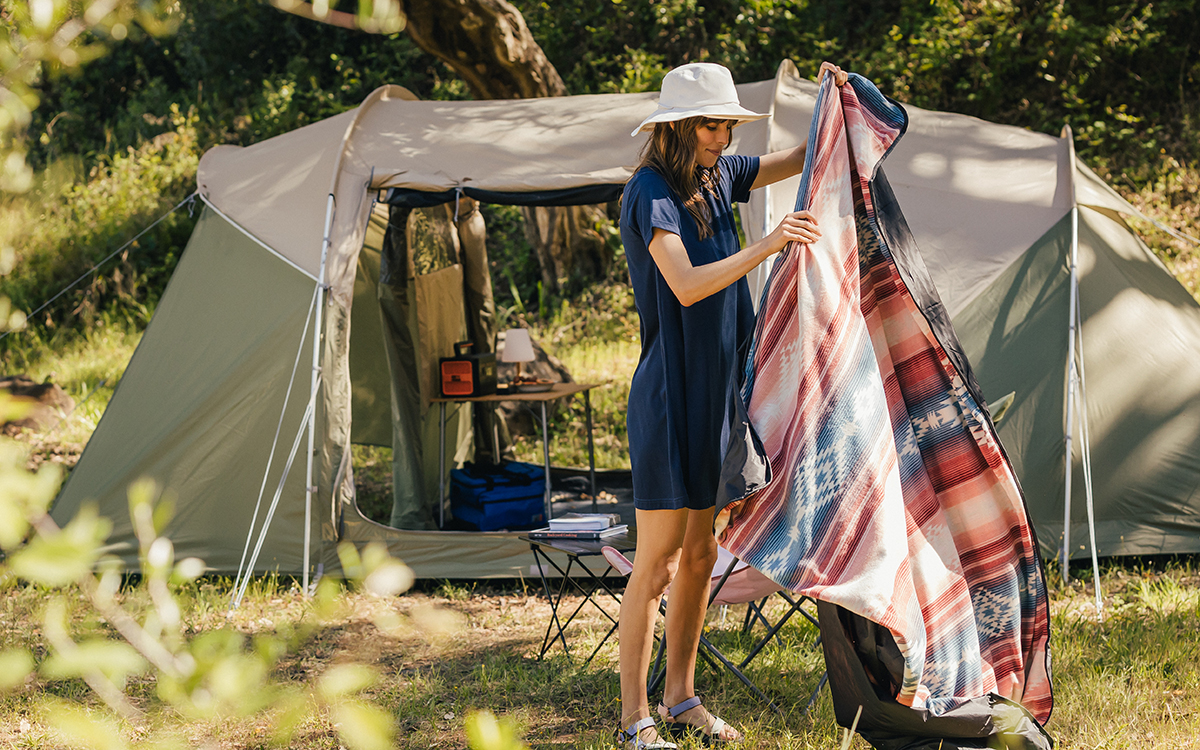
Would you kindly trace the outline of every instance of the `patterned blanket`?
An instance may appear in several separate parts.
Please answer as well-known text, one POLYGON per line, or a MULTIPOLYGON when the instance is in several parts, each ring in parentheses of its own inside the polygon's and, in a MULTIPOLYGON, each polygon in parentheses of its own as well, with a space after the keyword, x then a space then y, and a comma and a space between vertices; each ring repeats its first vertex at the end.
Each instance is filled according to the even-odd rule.
POLYGON ((903 658, 903 675, 895 701, 938 716, 980 695, 995 694, 1020 702, 1043 724, 1052 709, 1047 595, 1037 550, 1019 487, 932 285, 912 281, 911 267, 920 257, 898 259, 888 239, 909 236, 898 211, 880 209, 895 202, 878 168, 906 129, 907 113, 860 76, 838 90, 826 75, 819 94, 797 206, 814 212, 824 236, 812 245, 791 244, 777 260, 764 294, 746 373, 744 395, 750 419, 768 455, 774 480, 769 486, 735 505, 721 544, 787 589, 834 604, 888 628, 903 658))

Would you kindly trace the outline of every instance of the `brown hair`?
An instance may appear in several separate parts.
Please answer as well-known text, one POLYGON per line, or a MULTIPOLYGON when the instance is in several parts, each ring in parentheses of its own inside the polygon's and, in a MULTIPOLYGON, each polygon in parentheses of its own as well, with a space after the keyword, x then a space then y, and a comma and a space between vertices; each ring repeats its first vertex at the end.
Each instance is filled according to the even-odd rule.
POLYGON ((715 196, 720 176, 719 163, 707 169, 700 166, 696 161, 697 129, 710 120, 722 120, 706 117, 693 117, 674 122, 662 122, 656 123, 650 137, 641 151, 637 171, 648 167, 659 173, 671 188, 683 201, 684 205, 695 221, 700 239, 706 239, 712 235, 710 208, 704 198, 705 191, 715 196))

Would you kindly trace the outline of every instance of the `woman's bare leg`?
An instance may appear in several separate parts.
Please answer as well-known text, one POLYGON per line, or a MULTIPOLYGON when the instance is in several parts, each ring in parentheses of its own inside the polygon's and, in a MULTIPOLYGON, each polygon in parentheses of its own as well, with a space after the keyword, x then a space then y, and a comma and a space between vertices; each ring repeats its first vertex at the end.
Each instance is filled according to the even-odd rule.
MULTIPOLYGON (((637 545, 633 570, 622 597, 619 621, 619 642, 622 704, 621 727, 625 728, 638 719, 651 714, 646 691, 646 683, 653 643, 653 630, 657 617, 659 600, 670 584, 678 567, 691 511, 681 510, 636 511, 637 545)), ((641 739, 652 742, 656 737, 652 729, 642 730, 641 739)))
POLYGON ((713 508, 705 511, 689 510, 678 569, 671 587, 666 613, 667 667, 664 685, 664 703, 668 706, 675 705, 694 694, 694 678, 698 644, 706 612, 710 587, 711 572, 717 556, 717 546, 712 532, 713 508))
MULTIPOLYGON (((705 510, 689 510, 681 557, 668 600, 666 622, 667 655, 663 702, 668 709, 695 695, 694 679, 699 641, 707 609, 713 569, 718 555, 717 545, 713 532, 714 508, 705 510)), ((687 723, 708 727, 710 722, 705 708, 701 706, 685 711, 676 718, 687 723)), ((740 733, 728 726, 722 733, 722 739, 735 740, 740 738, 740 733)))

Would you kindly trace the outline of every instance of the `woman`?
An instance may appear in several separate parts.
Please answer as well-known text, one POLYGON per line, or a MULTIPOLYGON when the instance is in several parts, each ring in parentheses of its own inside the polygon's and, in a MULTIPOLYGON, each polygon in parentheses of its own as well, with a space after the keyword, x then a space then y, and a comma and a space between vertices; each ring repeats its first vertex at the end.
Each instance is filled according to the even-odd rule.
MULTIPOLYGON (((711 743, 739 741, 741 734, 702 706, 694 691, 695 663, 717 549, 713 533, 714 507, 722 454, 721 433, 740 344, 752 333, 754 318, 744 275, 790 242, 812 243, 821 235, 808 211, 791 212, 766 238, 740 249, 731 204, 748 200, 750 191, 797 174, 803 169, 805 146, 757 157, 723 155, 736 124, 766 117, 741 107, 730 71, 713 63, 693 63, 671 70, 663 80, 658 109, 632 133, 653 130, 636 171, 627 184, 622 198, 621 233, 642 325, 642 354, 631 385, 627 416, 638 534, 634 568, 623 596, 619 623, 622 711, 618 742, 631 750, 675 748, 661 738, 651 714, 645 687, 659 598, 671 587, 666 618, 667 669, 659 717, 670 734, 695 732, 711 743)), ((847 78, 840 68, 824 63, 840 86, 847 78)))

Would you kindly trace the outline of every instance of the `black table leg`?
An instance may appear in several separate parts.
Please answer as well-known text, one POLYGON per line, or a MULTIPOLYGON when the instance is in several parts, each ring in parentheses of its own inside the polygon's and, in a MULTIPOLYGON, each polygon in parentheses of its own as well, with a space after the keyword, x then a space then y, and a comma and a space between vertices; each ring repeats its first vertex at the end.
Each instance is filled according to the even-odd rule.
POLYGON ((557 614, 558 604, 563 592, 561 588, 557 598, 552 593, 546 573, 546 567, 542 564, 543 559, 557 570, 557 564, 546 555, 542 554, 536 545, 531 545, 531 549, 535 557, 543 587, 552 610, 550 623, 548 623, 541 650, 538 657, 539 662, 556 639, 561 639, 564 650, 569 658, 569 650, 565 639, 564 628, 560 622, 557 614), (558 631, 557 636, 552 639, 551 634, 556 626, 558 631))
POLYGON ((599 576, 577 555, 567 554, 568 563, 565 571, 535 544, 531 544, 546 594, 552 609, 551 620, 547 627, 538 659, 542 660, 556 640, 561 642, 569 659, 570 654, 565 637, 565 630, 589 602, 612 624, 585 662, 589 663, 618 628, 620 621, 611 614, 597 601, 597 597, 606 594, 619 606, 621 600, 619 595, 608 586, 604 579, 613 569, 609 564, 599 576), (582 602, 565 618, 560 616, 559 609, 569 586, 582 595, 582 602), (543 561, 562 575, 562 580, 557 592, 552 591, 546 573, 547 568, 543 561), (586 580, 582 583, 569 575, 576 565, 585 572, 586 580))

